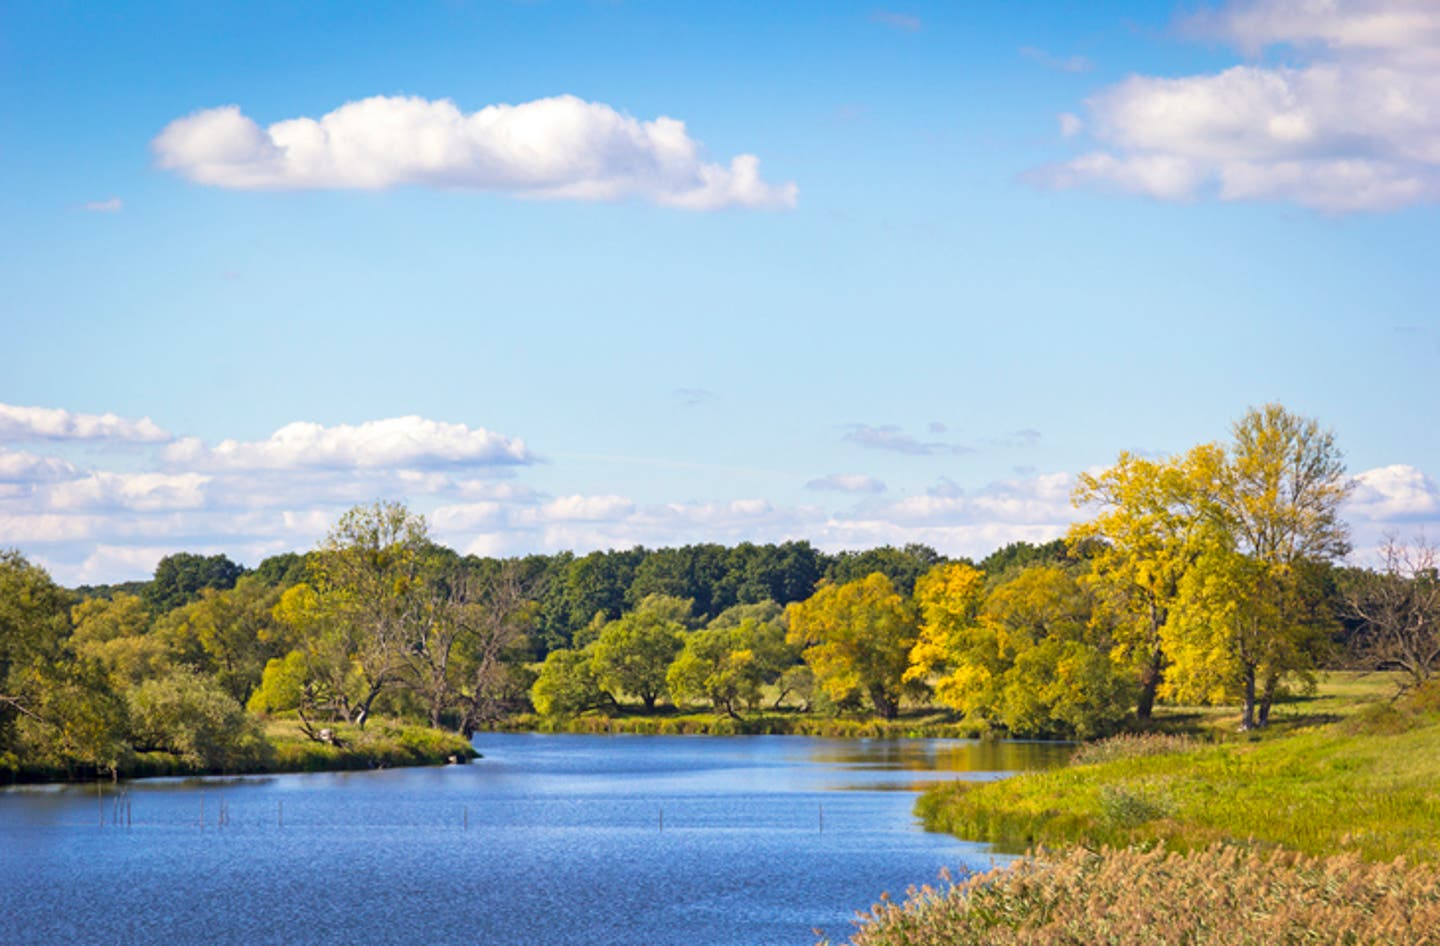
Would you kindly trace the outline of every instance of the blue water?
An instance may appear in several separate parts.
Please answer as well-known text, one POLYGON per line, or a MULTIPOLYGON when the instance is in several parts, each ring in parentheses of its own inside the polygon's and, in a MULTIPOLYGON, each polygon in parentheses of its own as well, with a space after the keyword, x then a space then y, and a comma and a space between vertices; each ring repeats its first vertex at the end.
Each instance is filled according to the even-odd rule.
POLYGON ((886 891, 898 897, 908 886, 934 882, 941 867, 982 869, 1001 859, 982 846, 922 831, 911 814, 916 790, 932 778, 988 778, 1062 761, 1063 748, 1036 744, 812 739, 796 737, 628 737, 482 734, 474 742, 485 758, 466 766, 353 773, 140 781, 113 786, 18 787, 0 791, 0 944, 138 944, 586 944, 590 946, 809 946, 819 929, 836 940, 848 937, 854 916, 886 891))

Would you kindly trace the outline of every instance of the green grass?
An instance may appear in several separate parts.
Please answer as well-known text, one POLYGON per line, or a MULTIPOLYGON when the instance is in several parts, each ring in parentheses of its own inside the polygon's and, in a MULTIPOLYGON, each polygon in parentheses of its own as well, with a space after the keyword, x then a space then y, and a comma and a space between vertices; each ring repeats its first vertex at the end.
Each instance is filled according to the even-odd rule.
POLYGON ((372 719, 364 730, 350 724, 329 724, 341 746, 316 742, 305 736, 297 720, 271 719, 265 723, 265 735, 273 750, 270 762, 263 771, 280 772, 322 771, 448 764, 451 759, 467 761, 478 756, 467 740, 455 733, 384 719, 372 719))
MULTIPOLYGON (((1313 699, 1287 704, 1288 713, 1275 717, 1275 728, 1261 736, 1235 735, 1228 715, 1213 725, 1188 727, 1199 735, 1152 752, 1143 739, 1101 761, 979 785, 956 783, 932 788, 916 807, 928 827, 1019 851, 1031 846, 1164 844, 1171 849, 1193 850, 1218 842, 1279 846, 1310 854, 1353 853, 1371 861, 1402 856, 1440 863, 1440 692, 1423 692, 1393 705, 1385 697, 1394 692, 1389 680, 1347 676, 1331 677, 1313 699)), ((1104 747, 1079 756, 1105 758, 1104 747)))

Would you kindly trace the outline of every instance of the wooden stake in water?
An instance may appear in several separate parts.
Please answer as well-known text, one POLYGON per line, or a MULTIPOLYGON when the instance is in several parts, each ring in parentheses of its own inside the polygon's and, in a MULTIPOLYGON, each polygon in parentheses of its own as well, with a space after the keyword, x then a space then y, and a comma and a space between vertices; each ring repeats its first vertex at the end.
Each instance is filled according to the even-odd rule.
POLYGON ((283 799, 277 802, 277 826, 283 829, 283 799))
POLYGON ((205 820, 205 796, 203 790, 200 794, 200 810, 199 825, 202 832, 204 830, 205 820))
POLYGON ((819 805, 819 830, 822 834, 824 830, 824 824, 823 803, 819 805))
POLYGON ((468 831, 468 805, 463 807, 463 813, 462 817, 463 821, 463 830, 468 831))
POLYGON ((104 824, 103 796, 102 785, 97 777, 97 805, 99 821, 99 826, 103 828, 104 824))
POLYGON ((659 830, 663 832, 664 828, 664 820, 663 807, 659 809, 659 830))

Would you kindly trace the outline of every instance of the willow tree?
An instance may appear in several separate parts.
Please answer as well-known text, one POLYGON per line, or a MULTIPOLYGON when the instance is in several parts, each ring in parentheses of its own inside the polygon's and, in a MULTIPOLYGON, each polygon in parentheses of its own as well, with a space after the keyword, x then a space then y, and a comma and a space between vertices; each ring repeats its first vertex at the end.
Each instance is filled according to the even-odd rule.
POLYGON ((891 720, 898 714, 910 653, 918 638, 917 613, 908 597, 900 594, 887 576, 876 571, 865 578, 839 585, 825 584, 807 601, 792 603, 787 609, 789 643, 804 647, 803 656, 814 672, 817 684, 833 699, 842 700, 857 690, 867 694, 879 715, 891 720))

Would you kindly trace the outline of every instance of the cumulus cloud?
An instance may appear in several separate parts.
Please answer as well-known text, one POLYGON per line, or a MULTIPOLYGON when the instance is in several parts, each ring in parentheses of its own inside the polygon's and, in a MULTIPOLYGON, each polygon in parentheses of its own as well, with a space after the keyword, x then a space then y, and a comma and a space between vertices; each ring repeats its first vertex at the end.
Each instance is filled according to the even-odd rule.
POLYGON ((819 491, 835 491, 853 493, 879 493, 885 491, 886 485, 875 477, 862 474, 831 474, 810 480, 805 484, 805 489, 819 491))
POLYGON ((9 451, 0 446, 0 483, 24 484, 64 479, 74 476, 77 469, 69 462, 59 458, 42 456, 22 451, 9 451))
POLYGON ((309 422, 290 423, 262 441, 225 440, 210 448, 196 438, 179 439, 165 450, 165 457, 170 463, 206 469, 327 469, 396 467, 427 468, 454 466, 511 466, 535 462, 535 458, 522 441, 481 428, 471 428, 464 424, 446 423, 412 415, 351 425, 324 426, 309 422))
POLYGON ((48 499, 51 508, 58 510, 118 508, 138 511, 157 511, 199 508, 205 504, 205 487, 212 477, 196 473, 167 474, 159 473, 120 473, 99 471, 81 478, 58 484, 50 488, 48 499))
POLYGON ((318 118, 298 117, 262 127, 234 105, 208 109, 171 121, 151 143, 158 165, 199 184, 238 189, 381 189, 405 185, 497 191, 523 197, 604 201, 638 198, 664 206, 695 210, 740 207, 793 207, 798 192, 795 183, 772 185, 761 180, 757 156, 742 153, 725 164, 708 161, 683 122, 666 116, 643 122, 605 105, 564 95, 512 105, 499 103, 466 114, 453 101, 382 95, 347 103, 318 118))
POLYGON ((1188 35, 1219 39, 1253 55, 1282 46, 1293 60, 1284 65, 1239 64, 1216 73, 1174 77, 1136 75, 1101 90, 1087 100, 1085 128, 1099 147, 1029 175, 1032 182, 1060 188, 1095 185, 1170 201, 1202 199, 1284 201, 1327 212, 1383 211, 1440 200, 1440 44, 1440 6, 1428 0, 1249 0, 1185 21, 1183 31, 1188 35))
POLYGON ((1355 487, 1347 503, 1347 514, 1378 524, 1396 524, 1440 517, 1440 490, 1434 481, 1417 468, 1409 465, 1398 464, 1363 471, 1354 477, 1355 487))
POLYGON ((112 413, 99 414, 75 413, 63 409, 20 406, 0 403, 0 440, 104 440, 128 442, 163 442, 171 439, 171 435, 159 427, 148 416, 137 420, 124 418, 112 413))

